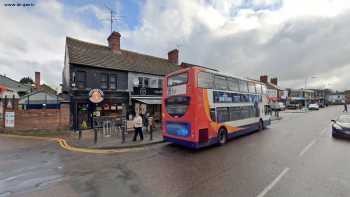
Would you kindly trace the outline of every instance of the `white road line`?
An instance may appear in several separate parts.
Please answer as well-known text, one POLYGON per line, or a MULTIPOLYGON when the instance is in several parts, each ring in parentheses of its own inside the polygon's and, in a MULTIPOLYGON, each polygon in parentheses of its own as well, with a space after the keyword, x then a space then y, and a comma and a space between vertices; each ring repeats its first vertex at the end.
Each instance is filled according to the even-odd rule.
POLYGON ((328 130, 329 132, 329 126, 327 127, 321 131, 320 136, 322 136, 327 133, 328 130))
POLYGON ((256 196, 258 197, 263 197, 278 183, 282 178, 290 169, 287 166, 271 183, 265 188, 264 189, 261 193, 258 193, 260 194, 256 196))
POLYGON ((299 154, 299 157, 303 156, 307 151, 309 149, 315 144, 317 140, 316 139, 312 140, 299 154))

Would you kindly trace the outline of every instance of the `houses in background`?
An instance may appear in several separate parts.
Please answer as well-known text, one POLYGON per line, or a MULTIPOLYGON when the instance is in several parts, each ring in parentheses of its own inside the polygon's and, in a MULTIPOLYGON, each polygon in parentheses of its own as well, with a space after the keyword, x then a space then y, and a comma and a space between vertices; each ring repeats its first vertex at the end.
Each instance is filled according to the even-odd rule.
POLYGON ((267 75, 264 75, 260 76, 260 82, 261 82, 265 84, 267 89, 266 92, 269 99, 271 101, 278 102, 276 101, 285 102, 287 97, 285 94, 287 94, 286 93, 284 89, 279 86, 278 85, 278 78, 276 77, 270 79, 270 82, 267 75))
POLYGON ((328 104, 339 105, 339 104, 343 104, 345 101, 345 93, 343 92, 337 92, 336 90, 336 92, 328 94, 326 97, 326 100, 328 104))
POLYGON ((14 130, 18 131, 49 130, 60 130, 69 128, 69 104, 57 95, 57 92, 46 84, 41 84, 40 72, 35 72, 35 84, 22 84, 5 76, 0 76, 0 131, 14 130))
POLYGON ((10 91, 14 91, 20 96, 22 96, 31 92, 32 88, 33 87, 29 84, 23 84, 4 75, 0 75, 0 85, 7 88, 8 89, 12 90, 10 91))

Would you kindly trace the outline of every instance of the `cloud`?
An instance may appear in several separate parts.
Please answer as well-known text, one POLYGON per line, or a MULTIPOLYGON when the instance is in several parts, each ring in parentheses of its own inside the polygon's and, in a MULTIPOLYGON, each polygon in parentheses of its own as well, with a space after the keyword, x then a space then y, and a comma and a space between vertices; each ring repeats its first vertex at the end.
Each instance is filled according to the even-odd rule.
MULTIPOLYGON (((334 77, 336 71, 350 71, 350 55, 350 44, 347 38, 350 32, 350 3, 346 1, 340 1, 312 0, 308 1, 292 0, 277 1, 273 0, 238 1, 174 1, 168 2, 156 1, 146 1, 143 11, 142 25, 135 30, 131 31, 126 30, 121 34, 127 37, 122 44, 127 47, 160 56, 164 56, 168 50, 180 46, 180 57, 184 61, 207 66, 215 67, 225 72, 237 75, 258 78, 260 74, 266 74, 278 77, 283 86, 298 87, 304 87, 304 80, 315 74, 320 77, 319 81, 328 81, 325 79, 334 79, 327 83, 329 87, 344 89, 350 89, 350 82, 347 75, 338 75, 334 77)), ((319 83, 310 83, 308 87, 320 87, 319 83)))
MULTIPOLYGON (((121 45, 124 48, 166 58, 167 51, 179 47, 181 61, 215 67, 227 73, 243 76, 257 78, 262 74, 278 77, 281 85, 285 87, 303 87, 307 78, 309 87, 329 87, 339 89, 350 89, 350 82, 346 73, 350 73, 350 44, 347 39, 350 32, 350 2, 345 0, 223 0, 173 1, 154 0, 142 2, 140 20, 138 26, 131 29, 125 24, 119 27, 122 37, 121 45), (319 76, 313 80, 308 78, 315 75, 319 76)), ((97 5, 88 4, 78 8, 55 1, 40 1, 36 6, 27 8, 11 8, 0 6, 1 29, 0 34, 0 72, 16 79, 29 75, 33 77, 35 71, 42 71, 45 82, 56 86, 60 83, 64 57, 65 36, 70 36, 84 40, 104 44, 109 33, 108 24, 99 19, 106 18, 104 8, 97 5), (93 26, 85 18, 85 14, 93 17, 98 25, 93 26)), ((123 9, 123 2, 118 0, 119 8, 123 9)))
MULTIPOLYGON (((41 1, 33 7, 10 7, 0 6, 1 29, 0 34, 0 74, 4 74, 18 80, 25 76, 29 76, 34 77, 34 72, 38 71, 42 72, 43 81, 56 88, 58 87, 61 80, 63 66, 65 45, 65 36, 71 36, 94 42, 105 42, 105 35, 100 31, 93 29, 87 27, 78 17, 82 10, 77 10, 67 7, 56 1, 41 1)), ((100 13, 97 7, 91 6, 87 8, 94 10, 96 13, 100 13)))

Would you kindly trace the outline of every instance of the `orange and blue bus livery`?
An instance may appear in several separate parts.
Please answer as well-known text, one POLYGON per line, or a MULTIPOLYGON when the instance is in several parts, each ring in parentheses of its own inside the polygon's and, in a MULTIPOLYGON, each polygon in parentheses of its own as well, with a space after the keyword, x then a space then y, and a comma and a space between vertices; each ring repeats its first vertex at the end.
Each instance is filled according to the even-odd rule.
POLYGON ((266 89, 265 85, 256 81, 230 76, 214 71, 200 67, 189 67, 191 68, 182 69, 167 75, 163 85, 162 109, 163 123, 163 140, 191 148, 199 148, 215 144, 225 144, 228 139, 253 132, 272 123, 270 117, 264 109, 267 104, 266 89))

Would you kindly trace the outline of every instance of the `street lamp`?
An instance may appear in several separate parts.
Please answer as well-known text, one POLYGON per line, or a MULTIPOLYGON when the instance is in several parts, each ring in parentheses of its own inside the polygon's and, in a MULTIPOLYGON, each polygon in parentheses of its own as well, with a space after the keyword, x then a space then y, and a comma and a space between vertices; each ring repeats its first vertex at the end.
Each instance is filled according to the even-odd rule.
POLYGON ((305 80, 305 89, 307 89, 307 81, 310 77, 310 79, 318 78, 318 76, 314 75, 315 76, 306 77, 305 80))
POLYGON ((307 105, 306 94, 305 93, 307 92, 305 92, 307 88, 307 81, 310 77, 310 79, 318 78, 318 76, 312 75, 314 76, 306 77, 305 80, 304 97, 304 103, 305 107, 304 105, 305 109, 307 109, 307 105))

